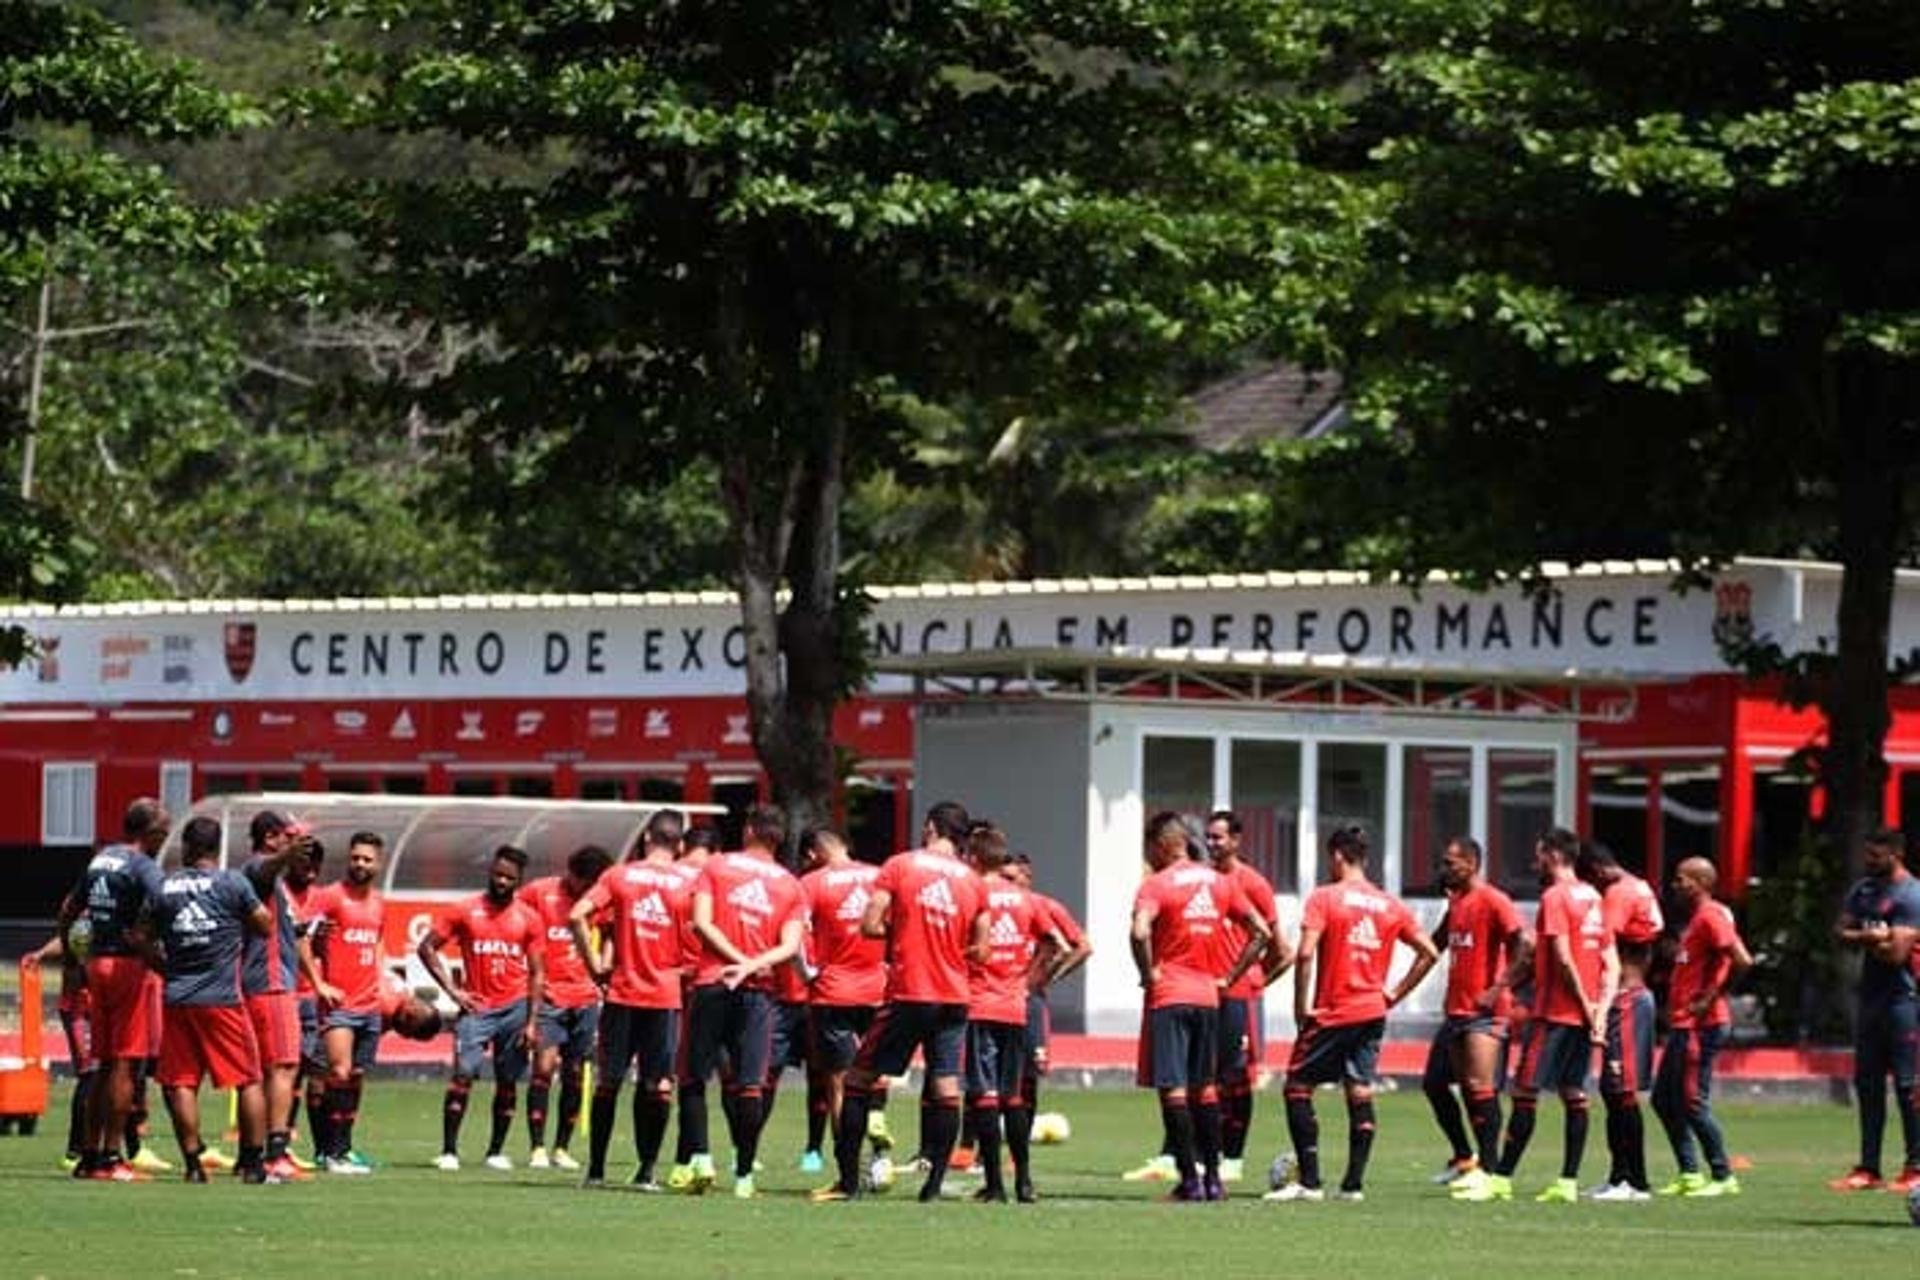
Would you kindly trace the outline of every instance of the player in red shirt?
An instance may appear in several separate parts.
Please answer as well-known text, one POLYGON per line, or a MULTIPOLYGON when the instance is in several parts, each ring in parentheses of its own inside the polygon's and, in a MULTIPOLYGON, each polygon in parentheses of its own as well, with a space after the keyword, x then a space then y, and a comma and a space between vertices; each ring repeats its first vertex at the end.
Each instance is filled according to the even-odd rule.
POLYGON ((1296 1156, 1297 1180, 1266 1194, 1271 1201, 1323 1200, 1313 1088, 1337 1081, 1344 1087, 1349 1123, 1349 1160, 1338 1194, 1343 1200, 1360 1200, 1376 1127, 1372 1085, 1387 1012, 1405 1000, 1438 961, 1438 952, 1406 906, 1368 881, 1369 839, 1363 827, 1338 828, 1328 840, 1330 881, 1309 894, 1303 906, 1302 931, 1295 966, 1295 1006, 1298 1029, 1285 1084, 1288 1125, 1296 1156), (1416 952, 1412 966, 1390 994, 1386 988, 1397 942, 1416 952))
POLYGON ((1433 943, 1450 957, 1443 1023, 1432 1040, 1422 1086, 1451 1149, 1451 1160, 1437 1181, 1448 1184, 1478 1168, 1491 1169, 1497 1161, 1500 1126, 1499 1090, 1503 1088, 1512 1002, 1507 975, 1527 966, 1532 942, 1510 897, 1482 876, 1483 855, 1479 842, 1462 835, 1451 840, 1442 854, 1440 880, 1449 900, 1447 913, 1434 932, 1433 943), (1464 1097, 1479 1155, 1476 1160, 1453 1090, 1456 1085, 1464 1097))
POLYGON ((1718 875, 1711 861, 1696 857, 1683 860, 1674 873, 1673 888, 1692 913, 1680 939, 1669 986, 1669 1030, 1653 1092, 1653 1104, 1666 1132, 1679 1168, 1679 1178, 1663 1193, 1699 1197, 1737 1195, 1741 1188, 1730 1167, 1724 1138, 1710 1105, 1713 1063, 1726 1038, 1732 1017, 1725 995, 1731 982, 1752 965, 1752 958, 1739 934, 1730 909, 1712 896, 1718 875), (1705 1154, 1711 1178, 1701 1176, 1693 1144, 1696 1137, 1705 1154))
POLYGON ((1049 1070, 1050 1014, 1047 993, 1052 985, 1061 981, 1083 965, 1092 954, 1092 946, 1079 922, 1061 902, 1034 889, 1033 863, 1030 854, 1015 851, 1009 869, 1021 885, 1034 894, 1065 951, 1048 945, 1036 956, 1030 973, 1027 1012, 1028 1053, 1020 1091, 1030 1132, 1038 1107, 1039 1081, 1049 1070))
MULTIPOLYGON (((315 981, 319 974, 311 947, 298 948, 295 994, 299 1034, 299 1063, 288 1119, 289 1132, 297 1129, 303 1092, 316 1152, 324 1149, 320 1131, 324 1127, 326 1063, 320 1044, 319 1003, 315 981)), ((281 879, 297 937, 304 937, 309 930, 319 889, 318 879, 326 851, 318 839, 308 834, 300 843, 298 854, 287 863, 281 879)), ((302 1169, 310 1168, 296 1157, 291 1157, 302 1169)))
POLYGON ((444 1172, 458 1171, 457 1141, 473 1082, 490 1052, 493 1060, 495 1088, 492 1103, 492 1125, 485 1162, 489 1168, 507 1172, 513 1166, 503 1150, 517 1105, 517 1085, 526 1072, 528 1055, 539 1048, 538 1019, 544 991, 545 930, 537 914, 517 899, 528 858, 524 850, 504 844, 495 850, 486 891, 455 903, 441 913, 417 947, 417 955, 435 981, 462 1011, 455 1027, 456 1049, 451 1079, 443 1103, 443 1150, 435 1165, 444 1172), (462 983, 454 983, 439 952, 450 943, 458 944, 462 957, 462 983))
POLYGON ((576 946, 569 921, 573 908, 613 863, 610 852, 590 844, 572 852, 562 875, 538 878, 521 887, 518 899, 538 916, 543 930, 544 996, 539 1011, 539 1033, 528 1093, 529 1168, 576 1170, 580 1167, 567 1151, 582 1108, 584 1065, 594 1050, 600 1016, 600 991, 576 946), (556 1071, 561 1077, 560 1111, 551 1155, 546 1151, 545 1134, 551 1087, 556 1071))
POLYGON ((1470 1201, 1511 1200, 1511 1178, 1530 1141, 1535 1124, 1539 1092, 1556 1089, 1565 1108, 1565 1140, 1561 1176, 1536 1198, 1545 1203, 1574 1203, 1578 1198, 1577 1177, 1588 1133, 1588 1101, 1585 1085, 1595 1049, 1604 1044, 1605 1014, 1617 993, 1620 963, 1599 892, 1576 877, 1574 866, 1581 842, 1572 832, 1554 827, 1536 841, 1535 864, 1543 890, 1536 920, 1534 966, 1535 1001, 1513 1088, 1514 1104, 1499 1165, 1492 1174, 1460 1178, 1453 1186, 1455 1197, 1470 1201))
MULTIPOLYGON (((765 1117, 763 1098, 768 1071, 777 971, 799 953, 805 925, 799 882, 776 860, 786 837, 786 814, 772 805, 757 805, 746 815, 743 851, 710 857, 693 888, 693 917, 703 948, 697 960, 689 1018, 689 1070, 681 1085, 682 1124, 693 1123, 689 1140, 696 1152, 706 1151, 705 1083, 724 1063, 723 1106, 735 1155, 734 1196, 747 1200, 755 1196, 754 1164, 765 1117)), ((711 1180, 711 1167, 695 1163, 695 1191, 711 1180)))
POLYGON ((1179 814, 1161 810, 1146 823, 1145 857, 1152 872, 1136 891, 1130 931, 1131 950, 1145 995, 1150 1081, 1159 1098, 1165 1139, 1171 1145, 1180 1181, 1169 1198, 1183 1202, 1225 1199, 1219 1176, 1221 1122, 1217 1079, 1219 1001, 1271 945, 1267 924, 1228 878, 1207 864, 1188 858, 1193 843, 1179 814), (1231 921, 1243 928, 1245 941, 1232 963, 1222 970, 1223 932, 1231 921))
POLYGON ((320 1045, 327 1068, 322 1107, 314 1126, 321 1167, 332 1174, 357 1175, 368 1173, 371 1166, 354 1156, 352 1138, 366 1073, 374 1065, 382 1027, 381 994, 384 977, 384 899, 374 885, 385 843, 377 833, 362 830, 350 836, 345 880, 316 891, 309 900, 309 916, 301 946, 306 952, 302 968, 316 967, 323 978, 315 985, 320 1007, 320 1045))
MULTIPOLYGON (((1267 953, 1221 996, 1219 1019, 1220 1044, 1218 1064, 1222 1104, 1222 1181, 1227 1184, 1240 1180, 1253 1115, 1255 1091, 1264 1049, 1264 991, 1291 967, 1293 956, 1280 932, 1276 897, 1268 879, 1240 858, 1243 824, 1235 813, 1223 809, 1210 814, 1205 830, 1206 845, 1215 868, 1232 881, 1244 900, 1265 920, 1272 934, 1267 953)), ((1230 964, 1243 942, 1240 929, 1230 920, 1221 934, 1223 963, 1230 964)))
MULTIPOLYGON (((702 1192, 710 1180, 710 1153, 694 1145, 695 1132, 683 1107, 677 1132, 674 1164, 667 1183, 669 1190, 694 1191, 694 1160, 699 1156, 702 1167, 702 1192)), ((721 851, 721 834, 711 825, 702 824, 687 828, 678 850, 676 866, 687 875, 689 887, 697 879, 707 862, 721 851)), ((703 950, 703 944, 692 926, 690 895, 683 930, 683 944, 688 962, 682 976, 682 1009, 690 1009, 694 962, 703 950)), ((690 1038, 687 1034, 683 1019, 679 1034, 675 1070, 677 1082, 684 1083, 689 1075, 690 1038)), ((705 1141, 707 1129, 703 1123, 699 1127, 700 1140, 705 1141)))
POLYGON ((887 939, 890 950, 888 1000, 862 1039, 846 1081, 835 1146, 838 1181, 813 1193, 818 1202, 845 1200, 859 1194, 858 1161, 876 1088, 884 1077, 904 1073, 916 1049, 923 1053, 927 1077, 923 1094, 921 1147, 930 1167, 919 1194, 923 1203, 937 1199, 960 1127, 959 1072, 970 998, 967 951, 984 932, 982 882, 957 855, 970 824, 965 808, 945 800, 930 807, 923 824, 923 847, 890 857, 875 880, 861 927, 868 937, 887 939))
POLYGON ((1607 847, 1586 840, 1576 858, 1576 874, 1601 892, 1606 920, 1614 935, 1621 968, 1619 991, 1607 1011, 1600 1084, 1606 1110, 1610 1169, 1605 1184, 1587 1193, 1591 1199, 1613 1202, 1646 1200, 1650 1193, 1645 1157, 1644 1124, 1639 1096, 1651 1085, 1656 1006, 1646 978, 1664 922, 1657 893, 1646 881, 1624 870, 1607 847))
POLYGON ((639 1162, 633 1184, 642 1191, 660 1192, 655 1170, 671 1111, 682 1002, 682 971, 686 958, 684 922, 690 915, 692 877, 676 864, 685 828, 680 813, 662 809, 649 817, 638 856, 609 869, 573 907, 569 919, 577 950, 606 992, 599 1032, 589 1138, 590 1152, 584 1187, 604 1185, 606 1160, 620 1088, 638 1060, 633 1127, 639 1162), (598 922, 612 950, 609 965, 589 931, 598 922))
POLYGON ((1006 834, 991 824, 977 823, 968 834, 968 860, 985 882, 985 946, 970 955, 970 998, 966 1064, 966 1097, 985 1183, 975 1199, 1005 1204, 1007 1198, 1000 1158, 1003 1123, 1006 1146, 1014 1161, 1016 1197, 1021 1204, 1037 1200, 1031 1176, 1031 1118, 1018 1091, 1025 1068, 1028 976, 1042 945, 1065 951, 1066 943, 1054 932, 1050 915, 1009 870, 1006 834))
MULTIPOLYGON (((886 995, 886 944, 861 928, 881 868, 853 860, 844 837, 832 830, 816 830, 804 850, 812 867, 801 879, 810 943, 811 979, 809 985, 810 1109, 817 1104, 824 1109, 824 1124, 837 1130, 847 1072, 886 995)), ((878 1157, 891 1150, 892 1140, 884 1122, 885 1084, 881 1081, 870 1096, 868 1136, 878 1157)), ((815 1121, 810 1113, 810 1136, 815 1121)))

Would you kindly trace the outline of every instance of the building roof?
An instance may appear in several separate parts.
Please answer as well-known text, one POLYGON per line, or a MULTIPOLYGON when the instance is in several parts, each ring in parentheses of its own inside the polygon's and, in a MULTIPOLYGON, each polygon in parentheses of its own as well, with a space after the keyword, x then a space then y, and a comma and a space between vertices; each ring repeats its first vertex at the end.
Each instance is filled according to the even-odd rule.
POLYGON ((1199 446, 1212 451, 1230 450, 1272 439, 1312 439, 1343 426, 1348 418, 1342 381, 1336 373, 1310 371, 1289 362, 1261 364, 1209 385, 1186 399, 1191 418, 1184 430, 1199 446))

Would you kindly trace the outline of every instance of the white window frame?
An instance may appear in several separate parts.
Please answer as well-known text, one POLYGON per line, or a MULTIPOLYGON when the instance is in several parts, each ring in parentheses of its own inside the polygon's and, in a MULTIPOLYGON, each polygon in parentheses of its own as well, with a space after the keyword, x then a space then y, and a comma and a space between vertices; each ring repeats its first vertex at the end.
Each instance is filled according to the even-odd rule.
POLYGON ((193 764, 189 761, 169 760, 160 762, 156 795, 178 825, 184 821, 193 801, 193 764))
POLYGON ((51 846, 92 846, 96 840, 97 766, 94 762, 63 761, 43 763, 41 803, 41 844, 51 846))

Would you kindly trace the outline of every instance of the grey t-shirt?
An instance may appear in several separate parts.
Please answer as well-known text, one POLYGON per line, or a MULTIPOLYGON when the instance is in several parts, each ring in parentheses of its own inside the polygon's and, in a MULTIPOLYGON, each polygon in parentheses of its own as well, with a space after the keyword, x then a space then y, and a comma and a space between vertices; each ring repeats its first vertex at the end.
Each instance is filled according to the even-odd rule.
POLYGON ((146 905, 158 892, 165 877, 153 858, 130 845, 116 844, 104 847, 91 859, 73 893, 82 906, 90 928, 89 953, 100 956, 122 956, 136 954, 127 936, 146 905))
POLYGON ((165 952, 165 1004, 187 1006, 233 1006, 241 1003, 240 967, 243 938, 248 935, 247 920, 261 905, 258 895, 244 877, 230 870, 183 870, 167 876, 150 909, 158 938, 165 952))
MULTIPOLYGON (((1860 923, 1877 922, 1893 927, 1920 928, 1920 880, 1908 875, 1893 879, 1866 878, 1857 882, 1848 893, 1843 910, 1846 916, 1860 923)), ((1915 996, 1916 990, 1914 975, 1909 967, 1890 964, 1867 953, 1863 961, 1859 990, 1862 1003, 1881 1004, 1915 996)))

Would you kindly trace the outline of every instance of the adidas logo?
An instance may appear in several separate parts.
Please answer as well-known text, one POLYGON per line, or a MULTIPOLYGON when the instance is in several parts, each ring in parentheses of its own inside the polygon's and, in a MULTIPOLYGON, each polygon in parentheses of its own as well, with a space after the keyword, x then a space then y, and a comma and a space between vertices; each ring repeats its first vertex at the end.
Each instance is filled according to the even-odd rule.
POLYGON ((845 898, 836 913, 836 919, 843 921, 858 921, 862 919, 870 902, 870 896, 864 886, 858 886, 845 898))
POLYGON ((667 927, 673 922, 660 893, 654 892, 633 904, 630 913, 632 919, 641 924, 656 927, 667 927))
POLYGON ((1203 885, 1188 902, 1183 912, 1183 917, 1190 920, 1199 919, 1216 920, 1220 915, 1209 886, 1203 885))
POLYGON ((762 881, 756 879, 748 881, 731 891, 726 900, 742 913, 764 916, 771 915, 773 906, 762 881))
POLYGON ((959 909, 945 878, 933 882, 922 889, 916 898, 920 906, 930 913, 945 915, 957 915, 959 909))
POLYGON ((1002 913, 994 916, 990 930, 990 943, 994 948, 1017 947, 1025 941, 1025 936, 1011 915, 1002 913))
POLYGON ((1379 933, 1375 927, 1371 916, 1363 916, 1348 931, 1347 942, 1350 947, 1369 950, 1378 950, 1382 945, 1379 933))

